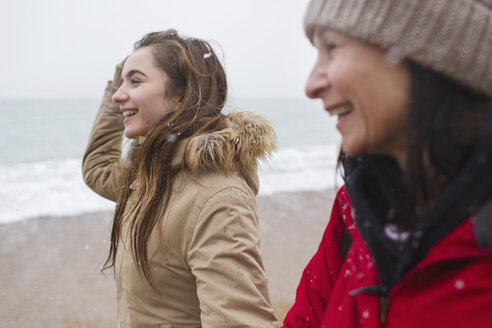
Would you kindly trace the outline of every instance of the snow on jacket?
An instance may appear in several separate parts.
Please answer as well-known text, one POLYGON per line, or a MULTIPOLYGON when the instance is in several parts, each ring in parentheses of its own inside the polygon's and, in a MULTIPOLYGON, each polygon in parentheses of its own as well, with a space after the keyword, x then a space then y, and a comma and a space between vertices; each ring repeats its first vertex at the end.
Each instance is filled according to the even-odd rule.
MULTIPOLYGON (((140 275, 132 257, 128 232, 124 229, 118 245, 114 269, 117 286, 118 327, 277 327, 278 323, 273 313, 267 285, 267 280, 260 252, 260 239, 255 197, 259 186, 256 173, 257 159, 265 156, 273 150, 275 143, 274 131, 266 119, 251 113, 239 113, 228 116, 229 128, 219 131, 180 141, 172 165, 186 168, 175 175, 172 194, 167 208, 162 214, 160 222, 151 235, 149 243, 150 266, 156 290, 140 275)), ((83 176, 88 186, 104 197, 115 201, 117 197, 116 189, 120 186, 121 146, 123 129, 122 116, 118 106, 110 101, 120 82, 121 68, 117 68, 113 82, 109 82, 92 130, 83 162, 83 176)), ((129 204, 136 201, 130 197, 129 204)))
POLYGON ((464 169, 427 214, 420 220, 405 246, 400 249, 387 235, 368 205, 368 200, 378 195, 365 195, 361 190, 361 165, 357 160, 346 167, 346 185, 338 192, 329 221, 318 250, 304 270, 297 291, 295 303, 284 320, 284 327, 333 327, 340 328, 365 327, 369 328, 384 327, 411 328, 418 327, 468 327, 481 328, 492 327, 492 128, 491 114, 484 137, 479 141, 473 154, 464 169), (350 250, 344 255, 345 240, 351 240, 350 250))

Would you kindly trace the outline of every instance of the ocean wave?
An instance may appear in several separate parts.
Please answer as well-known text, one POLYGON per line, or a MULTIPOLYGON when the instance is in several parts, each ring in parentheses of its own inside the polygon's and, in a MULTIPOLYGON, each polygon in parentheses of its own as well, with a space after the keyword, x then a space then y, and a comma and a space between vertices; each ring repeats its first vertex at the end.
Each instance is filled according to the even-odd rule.
POLYGON ((44 161, 32 163, 13 164, 0 166, 0 183, 2 187, 0 191, 0 223, 7 223, 35 217, 48 216, 58 216, 75 215, 83 213, 114 209, 114 203, 99 196, 90 190, 83 181, 81 170, 81 159, 67 159, 63 160, 44 161))
POLYGON ((336 165, 339 149, 339 143, 335 143, 325 146, 306 146, 281 149, 274 154, 267 165, 262 165, 259 170, 260 188, 260 195, 269 195, 278 192, 300 191, 313 190, 323 190, 340 184, 341 180, 336 177, 336 165))
MULTIPOLYGON (((0 165, 0 183, 2 187, 0 191, 0 223, 7 223, 42 216, 69 216, 98 211, 114 210, 114 203, 101 197, 88 188, 83 181, 81 171, 81 159, 64 159, 62 160, 52 160, 28 163, 0 165)), ((271 158, 268 164, 262 164, 259 171, 260 185, 260 195, 267 195, 285 191, 320 190, 335 186, 335 168, 338 151, 338 143, 326 146, 309 146, 279 149, 271 158)))

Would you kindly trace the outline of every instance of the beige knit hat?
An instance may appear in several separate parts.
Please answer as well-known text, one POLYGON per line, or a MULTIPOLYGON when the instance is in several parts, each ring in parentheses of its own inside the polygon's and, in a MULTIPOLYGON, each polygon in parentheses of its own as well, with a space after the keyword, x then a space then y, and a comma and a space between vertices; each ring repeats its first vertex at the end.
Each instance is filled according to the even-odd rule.
POLYGON ((403 58, 408 58, 424 66, 439 72, 479 92, 492 96, 492 0, 311 0, 304 19, 304 26, 307 37, 313 42, 314 31, 318 28, 329 28, 376 45, 385 50, 389 59, 397 61, 403 58))

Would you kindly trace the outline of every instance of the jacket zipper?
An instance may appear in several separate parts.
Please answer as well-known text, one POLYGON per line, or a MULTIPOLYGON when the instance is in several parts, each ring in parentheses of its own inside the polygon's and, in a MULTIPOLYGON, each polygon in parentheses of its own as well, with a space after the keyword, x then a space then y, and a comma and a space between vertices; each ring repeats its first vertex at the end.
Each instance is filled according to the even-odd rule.
POLYGON ((387 314, 389 306, 388 290, 385 286, 377 285, 371 285, 369 286, 365 286, 361 288, 354 290, 349 291, 349 296, 354 296, 361 293, 366 293, 379 294, 379 319, 381 325, 385 325, 386 321, 387 314))
POLYGON ((389 300, 387 296, 381 296, 379 302, 379 307, 380 321, 381 325, 385 325, 386 321, 387 314, 389 306, 389 300))

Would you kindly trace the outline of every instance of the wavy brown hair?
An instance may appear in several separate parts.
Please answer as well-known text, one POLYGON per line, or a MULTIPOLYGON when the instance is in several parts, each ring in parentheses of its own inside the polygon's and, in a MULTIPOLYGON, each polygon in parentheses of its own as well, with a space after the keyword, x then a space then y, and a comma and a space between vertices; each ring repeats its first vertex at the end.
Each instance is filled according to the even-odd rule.
POLYGON ((123 225, 128 225, 128 230, 133 258, 140 272, 153 288, 147 243, 162 214, 168 205, 172 189, 173 177, 181 168, 173 168, 171 163, 176 151, 179 140, 204 133, 226 128, 225 117, 221 112, 227 99, 227 82, 225 72, 213 49, 209 43, 201 39, 182 37, 173 29, 164 31, 149 33, 133 45, 135 50, 145 47, 151 47, 155 65, 167 75, 165 90, 165 97, 178 96, 180 100, 176 108, 158 121, 154 127, 149 130, 145 136, 134 141, 127 158, 128 165, 123 168, 123 180, 113 220, 110 249, 103 270, 114 267, 117 248, 123 225), (131 195, 132 201, 128 202, 131 195))

